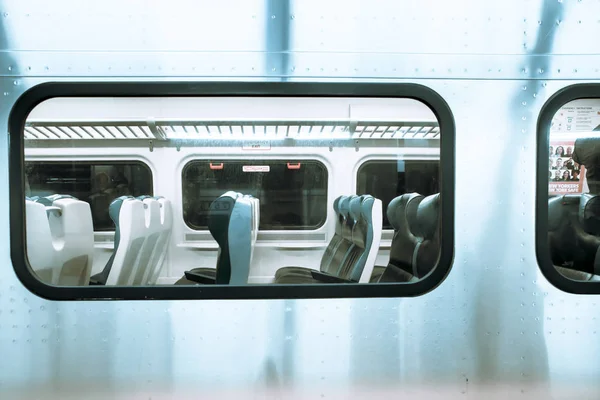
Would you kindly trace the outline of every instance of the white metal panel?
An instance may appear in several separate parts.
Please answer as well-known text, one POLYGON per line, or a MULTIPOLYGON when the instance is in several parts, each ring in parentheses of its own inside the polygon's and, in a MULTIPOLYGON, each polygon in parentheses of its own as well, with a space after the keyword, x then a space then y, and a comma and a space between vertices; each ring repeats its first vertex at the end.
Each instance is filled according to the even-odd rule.
MULTIPOLYGON (((43 397, 47 399, 114 398, 344 398, 504 399, 513 397, 545 399, 598 398, 599 314, 597 297, 566 294, 551 286, 538 271, 534 249, 535 126, 542 103, 564 86, 600 80, 599 3, 594 1, 472 1, 449 2, 404 0, 376 2, 294 2, 285 18, 291 20, 290 44, 282 50, 267 49, 264 31, 276 36, 262 3, 239 1, 199 4, 143 1, 98 3, 25 1, 4 3, 1 18, 5 31, 0 62, 1 132, 6 132, 8 114, 17 97, 34 84, 57 80, 126 80, 135 78, 169 80, 239 80, 388 81, 427 84, 449 103, 457 122, 456 247, 453 268, 445 281, 429 294, 409 299, 165 302, 53 302, 38 298, 25 289, 12 271, 8 244, 10 238, 7 173, 0 174, 0 237, 5 245, 0 247, 0 352, 7 361, 0 364, 0 389, 3 398, 43 397)), ((6 155, 8 136, 1 134, 0 148, 6 155)), ((0 156, 0 170, 7 171, 7 158, 0 156)))

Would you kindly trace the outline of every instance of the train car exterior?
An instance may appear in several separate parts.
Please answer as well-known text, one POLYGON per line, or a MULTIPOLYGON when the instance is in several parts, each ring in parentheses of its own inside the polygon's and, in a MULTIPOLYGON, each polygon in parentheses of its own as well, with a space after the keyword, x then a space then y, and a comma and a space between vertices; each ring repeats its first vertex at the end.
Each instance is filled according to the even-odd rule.
MULTIPOLYGON (((597 399, 600 395, 597 293, 597 263, 586 248, 600 248, 595 232, 595 138, 600 125, 599 1, 475 1, 294 2, 286 0, 206 2, 104 2, 83 7, 79 2, 1 1, 0 110, 0 170, 1 237, 0 308, 0 398, 6 399, 142 399, 225 398, 247 399, 463 398, 597 399), (334 197, 357 193, 380 173, 365 171, 368 161, 432 164, 440 187, 418 186, 422 195, 441 194, 441 247, 438 266, 418 279, 392 283, 330 281, 321 285, 275 285, 271 281, 284 259, 316 266, 335 229, 334 197), (118 163, 129 179, 135 174, 135 195, 165 195, 173 206, 173 229, 160 276, 143 275, 149 286, 94 281, 114 250, 114 227, 107 218, 105 230, 94 216, 93 236, 77 238, 93 247, 95 264, 89 264, 80 285, 34 274, 33 246, 40 243, 26 240, 26 204, 49 218, 61 208, 30 199, 58 193, 47 185, 64 163, 69 171, 83 170, 117 182, 109 170, 118 163), (252 220, 253 260, 247 285, 180 285, 185 270, 221 261, 217 247, 209 238, 206 219, 185 218, 188 206, 202 202, 185 191, 186 184, 199 193, 239 190, 205 178, 199 167, 218 170, 240 162, 250 171, 282 168, 279 186, 293 181, 288 172, 310 167, 298 192, 303 196, 326 197, 326 211, 303 201, 301 216, 322 216, 288 224, 289 216, 267 216, 284 208, 282 198, 294 204, 285 194, 251 193, 265 203, 259 228, 254 200, 243 199, 252 220), (245 102, 238 110, 263 110, 229 125, 257 127, 263 118, 288 129, 291 120, 275 122, 277 107, 298 101, 285 112, 330 110, 325 101, 402 101, 406 115, 390 121, 383 104, 371 107, 358 135, 324 140, 318 137, 287 148, 285 140, 269 154, 256 139, 257 154, 232 140, 221 148, 201 136, 182 144, 164 132, 194 117, 193 133, 184 128, 181 134, 200 135, 198 127, 226 119, 241 96, 245 102), (383 142, 394 123, 430 127, 425 136, 383 142), (153 98, 200 98, 190 112, 181 104, 149 104, 153 98), (92 136, 108 126, 110 118, 127 126, 108 138, 92 136), (31 174, 50 177, 37 187, 31 174), (366 137, 368 122, 380 124, 366 137), (126 131, 133 135, 120 143, 118 135, 126 131)), ((375 265, 387 263, 396 230, 384 219, 375 265)), ((354 124, 332 111, 310 126, 354 124)))

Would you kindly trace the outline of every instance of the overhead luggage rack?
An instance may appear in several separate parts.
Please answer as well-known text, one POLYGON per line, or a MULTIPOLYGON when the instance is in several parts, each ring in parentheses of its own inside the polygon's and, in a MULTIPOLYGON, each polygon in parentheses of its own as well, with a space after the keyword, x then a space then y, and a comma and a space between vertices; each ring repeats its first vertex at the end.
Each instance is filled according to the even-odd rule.
POLYGON ((156 139, 162 140, 167 139, 157 131, 151 131, 152 123, 147 121, 32 121, 25 124, 24 134, 25 140, 81 140, 124 139, 156 139))
POLYGON ((74 121, 28 121, 25 126, 25 140, 100 140, 107 139, 130 140, 189 140, 208 139, 212 140, 303 139, 321 140, 342 139, 439 139, 440 135, 439 123, 432 121, 387 121, 365 120, 266 120, 248 119, 222 120, 140 120, 118 121, 96 120, 74 121))

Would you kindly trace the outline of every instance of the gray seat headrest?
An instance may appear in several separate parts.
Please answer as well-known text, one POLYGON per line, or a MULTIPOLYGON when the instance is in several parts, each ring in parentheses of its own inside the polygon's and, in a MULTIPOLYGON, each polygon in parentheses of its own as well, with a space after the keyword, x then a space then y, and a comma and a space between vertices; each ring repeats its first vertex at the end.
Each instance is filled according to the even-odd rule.
POLYGON ((427 239, 432 237, 435 233, 439 226, 439 194, 424 197, 419 203, 416 214, 416 218, 419 223, 415 226, 411 226, 414 234, 427 239))
MULTIPOLYGON (((386 214, 390 223, 394 229, 396 231, 400 229, 407 229, 401 225, 404 224, 406 212, 406 207, 410 201, 416 198, 422 198, 423 196, 417 193, 412 193, 399 196, 395 198, 389 203, 386 214)), ((414 203, 418 205, 418 201, 414 203)))
POLYGON ((578 212, 578 216, 583 228, 586 233, 594 235, 600 235, 600 196, 591 194, 581 194, 578 212))

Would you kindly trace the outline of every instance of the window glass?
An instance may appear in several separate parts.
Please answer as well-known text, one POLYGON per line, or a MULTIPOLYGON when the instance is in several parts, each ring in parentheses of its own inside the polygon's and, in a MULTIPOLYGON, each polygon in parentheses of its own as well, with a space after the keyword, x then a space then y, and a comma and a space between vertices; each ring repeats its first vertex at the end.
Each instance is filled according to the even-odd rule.
POLYGON ((554 115, 550 128, 548 154, 548 240, 551 262, 562 275, 575 280, 584 281, 600 280, 600 192, 600 99, 582 99, 567 103, 554 115))
POLYGON ((109 206, 113 200, 121 196, 133 196, 152 195, 152 175, 149 167, 140 162, 121 162, 117 163, 87 162, 78 161, 72 162, 61 162, 31 161, 25 163, 26 181, 26 197, 43 197, 58 194, 71 196, 89 203, 91 208, 94 231, 111 231, 115 229, 115 225, 109 215, 109 206))
POLYGON ((406 193, 417 193, 427 196, 439 192, 439 161, 407 160, 378 160, 376 161, 368 161, 361 165, 358 171, 357 182, 357 195, 370 194, 382 200, 383 222, 383 229, 393 229, 387 217, 387 207, 394 198, 406 193))
MULTIPOLYGON (((414 295, 436 285, 446 276, 451 262, 453 215, 454 120, 443 99, 424 87, 396 85, 272 85, 244 83, 238 93, 237 84, 154 84, 152 89, 168 88, 169 96, 139 96, 148 91, 147 85, 137 85, 137 92, 127 92, 129 84, 114 85, 115 94, 106 98, 106 91, 82 98, 78 91, 61 98, 39 97, 45 101, 19 107, 12 113, 10 133, 24 140, 11 141, 11 228, 15 245, 11 252, 16 271, 48 298, 118 298, 180 298, 240 298, 361 297, 414 295), (402 284, 393 291, 381 283, 402 284), (433 282, 421 285, 411 283, 428 280, 433 282), (192 88, 202 94, 191 96, 192 88)), ((20 102, 36 98, 32 93, 20 102)))
POLYGON ((324 224, 327 216, 327 170, 322 163, 312 160, 246 160, 242 161, 222 160, 210 161, 192 161, 183 169, 183 213, 186 224, 191 228, 197 230, 207 230, 208 213, 211 203, 225 192, 231 190, 251 195, 260 200, 260 219, 259 230, 309 230, 318 228, 324 224))

